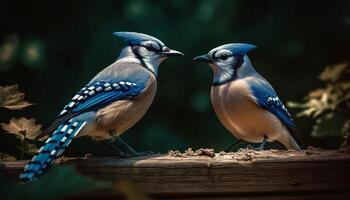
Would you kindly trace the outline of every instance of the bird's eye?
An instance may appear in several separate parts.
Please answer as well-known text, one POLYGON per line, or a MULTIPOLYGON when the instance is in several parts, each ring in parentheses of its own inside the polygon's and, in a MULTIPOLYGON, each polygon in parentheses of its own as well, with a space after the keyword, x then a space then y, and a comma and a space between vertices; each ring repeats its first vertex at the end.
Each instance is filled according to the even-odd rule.
POLYGON ((228 54, 223 54, 219 57, 221 60, 225 60, 231 56, 228 54))
POLYGON ((156 49, 150 44, 148 45, 146 45, 145 48, 149 51, 156 51, 156 49))

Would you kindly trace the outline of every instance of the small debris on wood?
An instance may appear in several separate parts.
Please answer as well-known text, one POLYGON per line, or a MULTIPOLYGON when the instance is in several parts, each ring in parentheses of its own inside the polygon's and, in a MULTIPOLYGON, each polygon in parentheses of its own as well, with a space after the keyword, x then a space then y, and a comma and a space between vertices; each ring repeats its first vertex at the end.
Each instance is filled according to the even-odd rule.
POLYGON ((320 150, 321 151, 323 150, 321 148, 311 147, 313 146, 308 146, 305 151, 305 154, 308 155, 319 154, 320 150))
POLYGON ((93 157, 92 156, 91 154, 86 154, 82 157, 67 157, 63 156, 59 158, 56 160, 56 164, 58 164, 71 161, 76 160, 87 160, 93 157))
POLYGON ((243 149, 239 149, 239 151, 235 152, 227 152, 221 151, 218 155, 221 157, 230 157, 235 160, 240 161, 251 161, 256 158, 273 158, 273 154, 279 151, 280 150, 271 150, 255 151, 257 150, 247 148, 245 149, 241 148, 243 149))
POLYGON ((194 151, 193 150, 192 148, 188 148, 184 153, 180 153, 182 152, 178 150, 171 150, 167 153, 171 156, 176 157, 183 157, 198 156, 202 156, 215 157, 215 154, 214 149, 205 148, 201 148, 194 151))
MULTIPOLYGON (((305 157, 309 160, 315 157, 329 157, 331 152, 320 148, 311 147, 311 146, 306 149, 301 151, 293 150, 277 150, 275 149, 258 151, 253 149, 247 148, 241 149, 236 152, 226 152, 222 151, 215 154, 214 150, 209 148, 202 148, 195 150, 189 148, 183 152, 176 150, 170 150, 167 154, 171 157, 177 157, 186 159, 186 158, 190 159, 197 156, 208 157, 215 159, 232 160, 239 162, 263 162, 269 160, 294 159, 305 157)), ((339 151, 332 151, 332 155, 338 154, 341 155, 346 156, 346 153, 339 151)))

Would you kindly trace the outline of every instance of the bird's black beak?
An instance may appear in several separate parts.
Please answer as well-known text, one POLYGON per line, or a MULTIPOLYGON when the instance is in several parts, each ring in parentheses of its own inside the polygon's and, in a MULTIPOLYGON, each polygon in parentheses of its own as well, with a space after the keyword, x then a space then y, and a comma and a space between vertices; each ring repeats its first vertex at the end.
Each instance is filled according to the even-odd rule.
POLYGON ((164 48, 162 52, 159 53, 162 55, 168 57, 180 56, 184 56, 185 55, 181 52, 174 50, 170 49, 166 47, 167 48, 164 48))
POLYGON ((211 62, 215 61, 211 58, 206 54, 207 55, 204 55, 198 56, 193 59, 195 61, 209 63, 207 62, 211 62))

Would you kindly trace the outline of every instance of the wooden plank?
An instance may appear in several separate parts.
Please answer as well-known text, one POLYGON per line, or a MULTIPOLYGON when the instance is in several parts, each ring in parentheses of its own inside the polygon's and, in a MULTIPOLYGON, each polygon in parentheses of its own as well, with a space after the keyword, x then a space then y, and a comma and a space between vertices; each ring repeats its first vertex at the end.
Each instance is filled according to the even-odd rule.
MULTIPOLYGON (((259 199, 259 195, 272 197, 276 195, 282 197, 284 193, 296 194, 301 196, 326 194, 331 196, 350 197, 350 155, 336 151, 326 151, 314 149, 303 151, 259 151, 246 150, 236 153, 215 154, 215 157, 201 156, 182 156, 177 157, 166 155, 157 155, 125 159, 105 158, 95 158, 84 160, 77 160, 68 162, 75 165, 79 171, 88 176, 101 180, 114 182, 123 181, 133 181, 143 190, 150 194, 163 197, 177 197, 214 196, 223 198, 241 195, 253 195, 252 199, 259 199)), ((16 177, 23 167, 26 161, 4 162, 2 168, 9 176, 16 177)), ((294 199, 288 197, 282 199, 294 199)))

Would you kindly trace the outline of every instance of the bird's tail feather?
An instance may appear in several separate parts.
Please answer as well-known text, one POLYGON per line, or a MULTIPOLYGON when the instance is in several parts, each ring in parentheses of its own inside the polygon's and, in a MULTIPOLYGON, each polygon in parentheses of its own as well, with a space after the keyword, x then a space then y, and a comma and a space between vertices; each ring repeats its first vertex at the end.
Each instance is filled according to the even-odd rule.
POLYGON ((300 146, 293 137, 293 136, 290 135, 289 140, 289 142, 292 148, 298 151, 302 150, 302 148, 300 146))
POLYGON ((41 147, 36 155, 32 159, 25 167, 23 172, 21 173, 19 178, 24 182, 31 181, 38 178, 40 176, 48 169, 52 166, 57 158, 60 157, 66 148, 72 140, 79 132, 84 126, 87 122, 70 120, 58 126, 58 127, 51 136, 51 137, 46 140, 45 144, 41 147))

